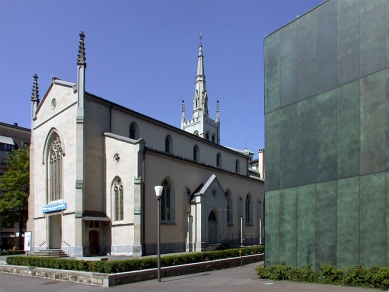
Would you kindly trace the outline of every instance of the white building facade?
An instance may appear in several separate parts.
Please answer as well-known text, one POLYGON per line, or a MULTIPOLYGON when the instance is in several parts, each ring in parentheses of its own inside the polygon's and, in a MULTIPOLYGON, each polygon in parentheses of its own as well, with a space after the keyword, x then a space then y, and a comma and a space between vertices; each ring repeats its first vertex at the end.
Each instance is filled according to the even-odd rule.
POLYGON ((200 49, 193 116, 191 121, 185 121, 184 108, 180 129, 116 104, 85 91, 85 61, 84 34, 80 33, 77 83, 69 82, 54 78, 42 101, 39 100, 37 76, 34 76, 32 103, 32 119, 30 189, 28 231, 32 231, 32 243, 33 251, 44 249, 61 249, 71 256, 84 256, 97 254, 128 255, 144 255, 156 253, 157 233, 157 202, 153 186, 163 185, 161 204, 161 249, 163 253, 188 251, 199 251, 210 244, 223 244, 231 246, 240 244, 242 233, 245 244, 258 244, 261 237, 261 220, 263 211, 264 181, 249 176, 247 156, 220 145, 220 122, 218 114, 215 122, 209 118, 202 53, 202 45, 200 49))

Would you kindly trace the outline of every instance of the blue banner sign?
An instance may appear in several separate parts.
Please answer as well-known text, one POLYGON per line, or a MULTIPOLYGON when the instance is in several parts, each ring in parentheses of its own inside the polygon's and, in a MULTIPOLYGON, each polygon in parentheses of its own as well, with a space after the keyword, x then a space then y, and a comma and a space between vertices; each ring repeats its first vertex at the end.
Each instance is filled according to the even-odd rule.
POLYGON ((47 213, 55 211, 64 210, 67 208, 67 203, 65 202, 60 202, 62 203, 57 203, 44 206, 43 207, 43 213, 47 213))

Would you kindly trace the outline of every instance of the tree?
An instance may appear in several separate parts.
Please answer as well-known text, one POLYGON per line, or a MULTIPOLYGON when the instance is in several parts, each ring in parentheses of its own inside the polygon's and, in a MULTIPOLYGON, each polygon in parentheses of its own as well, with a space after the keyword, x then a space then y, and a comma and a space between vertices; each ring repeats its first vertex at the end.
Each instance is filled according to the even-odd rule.
POLYGON ((22 236, 23 231, 22 229, 24 224, 27 219, 27 214, 29 190, 29 150, 28 146, 24 146, 24 148, 16 150, 12 153, 8 153, 7 163, 9 170, 0 177, 1 187, 5 192, 0 198, 0 223, 3 227, 3 223, 19 222, 19 238, 18 249, 22 248, 22 236))

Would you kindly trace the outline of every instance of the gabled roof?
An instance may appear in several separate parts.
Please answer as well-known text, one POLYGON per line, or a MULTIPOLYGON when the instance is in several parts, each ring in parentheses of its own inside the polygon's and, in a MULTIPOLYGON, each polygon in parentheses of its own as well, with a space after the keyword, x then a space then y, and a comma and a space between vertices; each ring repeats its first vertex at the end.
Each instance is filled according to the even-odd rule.
POLYGON ((200 186, 195 190, 191 196, 190 201, 191 202, 193 202, 196 196, 202 196, 209 188, 212 184, 214 182, 218 185, 223 192, 224 194, 224 191, 217 178, 215 174, 212 174, 205 184, 200 184, 200 186))

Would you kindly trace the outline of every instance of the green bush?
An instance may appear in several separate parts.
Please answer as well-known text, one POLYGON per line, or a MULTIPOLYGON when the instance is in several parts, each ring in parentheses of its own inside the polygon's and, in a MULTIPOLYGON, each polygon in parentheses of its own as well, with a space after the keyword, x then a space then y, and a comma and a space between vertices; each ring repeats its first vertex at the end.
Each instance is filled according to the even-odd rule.
POLYGON ((281 262, 267 267, 259 266, 256 269, 258 277, 262 279, 279 280, 288 280, 298 282, 302 282, 326 284, 372 288, 376 288, 384 290, 389 290, 389 267, 382 268, 377 266, 372 266, 370 269, 364 268, 360 265, 351 268, 347 268, 343 270, 328 264, 324 264, 320 265, 321 272, 317 272, 311 269, 310 265, 305 266, 298 268, 293 268, 281 262))
MULTIPOLYGON (((28 256, 16 256, 14 257, 7 257, 6 260, 7 264, 16 265, 31 266, 49 268, 69 270, 87 271, 99 273, 115 273, 138 270, 156 268, 157 266, 157 257, 138 258, 136 259, 111 261, 90 261, 66 259, 28 256)), ((239 249, 233 249, 208 252, 202 252, 186 253, 178 255, 167 255, 161 257, 161 266, 171 266, 220 259, 235 257, 239 256, 240 249, 243 255, 262 253, 264 250, 264 246, 258 246, 256 247, 250 247, 239 249)))

